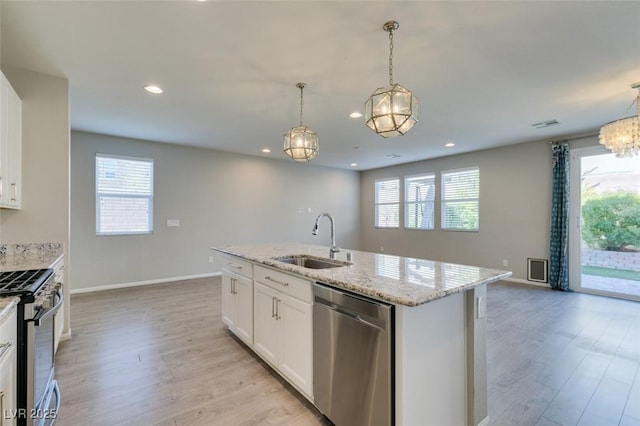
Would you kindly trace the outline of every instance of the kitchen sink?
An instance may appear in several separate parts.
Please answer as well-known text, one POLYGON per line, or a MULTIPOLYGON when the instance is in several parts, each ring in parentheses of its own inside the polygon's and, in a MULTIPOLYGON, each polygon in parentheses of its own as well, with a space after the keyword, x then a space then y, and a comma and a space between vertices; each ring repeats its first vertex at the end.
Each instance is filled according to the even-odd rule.
POLYGON ((275 258, 275 260, 311 269, 326 269, 347 266, 352 264, 349 262, 332 259, 323 258, 307 255, 290 255, 275 258))

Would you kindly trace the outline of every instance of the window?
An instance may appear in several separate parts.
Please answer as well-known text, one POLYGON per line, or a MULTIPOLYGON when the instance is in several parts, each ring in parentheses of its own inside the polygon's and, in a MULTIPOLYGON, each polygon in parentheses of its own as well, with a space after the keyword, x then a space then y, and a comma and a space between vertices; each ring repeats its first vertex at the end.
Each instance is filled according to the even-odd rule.
POLYGON ((435 190, 435 174, 426 174, 424 175, 405 177, 405 183, 404 226, 408 229, 434 229, 434 212, 435 190))
POLYGON ((392 178, 394 179, 378 180, 375 181, 375 227, 382 228, 399 228, 399 207, 400 197, 399 178, 392 178))
POLYGON ((479 168, 474 168, 446 171, 442 172, 442 230, 448 230, 475 231, 479 230, 479 168))
POLYGON ((149 234, 153 232, 153 161, 148 159, 142 159, 96 154, 96 235, 105 235, 149 234))

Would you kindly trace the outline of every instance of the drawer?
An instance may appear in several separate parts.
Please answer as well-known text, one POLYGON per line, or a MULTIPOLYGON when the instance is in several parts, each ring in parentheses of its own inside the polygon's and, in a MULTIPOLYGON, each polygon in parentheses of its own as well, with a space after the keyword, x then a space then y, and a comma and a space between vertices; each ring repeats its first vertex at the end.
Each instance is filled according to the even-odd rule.
POLYGON ((254 268, 254 279, 259 282, 274 289, 306 302, 311 303, 312 301, 312 291, 311 282, 301 277, 295 276, 268 268, 256 265, 254 268))
POLYGON ((230 256, 226 255, 224 258, 224 264, 223 268, 227 270, 246 277, 251 279, 253 276, 252 263, 234 256, 230 256))

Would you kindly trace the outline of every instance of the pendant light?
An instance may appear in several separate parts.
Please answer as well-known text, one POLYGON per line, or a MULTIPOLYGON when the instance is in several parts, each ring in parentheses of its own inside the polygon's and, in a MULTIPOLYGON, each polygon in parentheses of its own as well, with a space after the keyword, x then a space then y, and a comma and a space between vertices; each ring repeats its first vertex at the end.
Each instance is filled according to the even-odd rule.
POLYGON ((299 126, 291 128, 284 136, 284 152, 293 159, 300 162, 307 162, 316 157, 318 153, 318 138, 315 132, 303 125, 303 90, 306 86, 304 82, 300 82, 295 85, 300 89, 300 119, 299 126))
POLYGON ((636 103, 637 115, 621 119, 608 123, 601 127, 599 135, 599 142, 610 150, 618 157, 630 157, 638 155, 640 151, 640 82, 632 85, 632 89, 638 89, 639 93, 633 102, 636 103))
POLYGON ((399 29, 399 24, 395 21, 390 21, 383 24, 383 29, 389 33, 389 43, 390 47, 389 62, 389 86, 379 88, 369 97, 365 103, 365 122, 367 126, 375 132, 384 137, 391 137, 403 135, 410 130, 418 120, 418 111, 419 103, 417 97, 410 91, 399 84, 393 82, 393 31, 399 29))

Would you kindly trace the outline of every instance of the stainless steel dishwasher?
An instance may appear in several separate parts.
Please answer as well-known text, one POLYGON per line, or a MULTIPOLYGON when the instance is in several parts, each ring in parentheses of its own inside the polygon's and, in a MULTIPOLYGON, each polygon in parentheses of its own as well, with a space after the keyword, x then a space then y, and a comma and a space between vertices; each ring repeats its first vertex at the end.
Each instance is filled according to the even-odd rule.
POLYGON ((393 399, 394 391, 394 379, 393 338, 394 316, 393 306, 317 283, 314 286, 313 330, 313 351, 314 403, 321 412, 337 426, 393 425, 394 421, 393 399))

